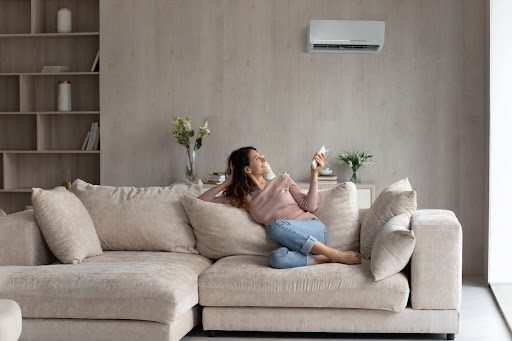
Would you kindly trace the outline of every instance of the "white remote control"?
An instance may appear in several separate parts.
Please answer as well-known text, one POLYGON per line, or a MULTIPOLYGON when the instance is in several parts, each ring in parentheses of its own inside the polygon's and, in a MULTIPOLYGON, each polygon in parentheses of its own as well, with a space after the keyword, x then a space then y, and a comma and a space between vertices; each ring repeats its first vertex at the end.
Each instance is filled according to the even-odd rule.
MULTIPOLYGON (((326 153, 326 149, 324 145, 322 145, 322 146, 317 153, 318 154, 326 153)), ((315 169, 318 165, 316 160, 314 158, 311 163, 312 169, 315 169)))

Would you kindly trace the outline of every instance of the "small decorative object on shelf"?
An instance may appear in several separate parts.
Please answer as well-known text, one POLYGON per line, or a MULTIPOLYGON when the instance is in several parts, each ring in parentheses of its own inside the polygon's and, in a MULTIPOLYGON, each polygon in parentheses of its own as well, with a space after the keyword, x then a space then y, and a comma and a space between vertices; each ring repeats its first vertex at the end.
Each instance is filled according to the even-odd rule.
POLYGON ((186 178, 187 182, 194 182, 198 179, 196 162, 197 152, 201 147, 203 137, 208 136, 212 133, 208 128, 208 123, 207 119, 204 119, 196 138, 193 146, 191 146, 190 138, 192 138, 195 134, 194 130, 192 129, 191 118, 177 116, 173 118, 171 131, 175 138, 177 143, 185 146, 188 160, 186 167, 186 178))
POLYGON ((352 176, 350 181, 354 183, 359 183, 360 181, 357 175, 357 170, 361 167, 365 168, 369 167, 373 165, 373 156, 367 152, 360 152, 354 151, 349 153, 345 152, 338 155, 338 162, 347 164, 352 170, 352 176))
POLYGON ((72 32, 72 23, 71 10, 67 8, 60 8, 57 12, 57 32, 60 33, 68 33, 72 32))
POLYGON ((67 80, 62 80, 57 83, 59 83, 58 90, 58 111, 62 111, 64 112, 71 111, 71 82, 67 80))

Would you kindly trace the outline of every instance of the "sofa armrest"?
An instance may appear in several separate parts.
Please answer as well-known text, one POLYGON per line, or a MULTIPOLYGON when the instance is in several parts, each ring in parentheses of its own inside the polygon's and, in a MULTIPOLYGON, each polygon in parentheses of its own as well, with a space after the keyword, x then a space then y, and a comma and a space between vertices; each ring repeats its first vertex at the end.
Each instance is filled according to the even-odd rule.
POLYGON ((411 305, 413 309, 459 309, 461 300, 462 274, 462 228, 454 213, 447 210, 418 210, 413 216, 411 222, 411 228, 416 238, 415 248, 411 260, 411 305))
POLYGON ((29 266, 49 264, 54 260, 54 256, 48 248, 43 236, 36 222, 33 210, 27 210, 8 215, 0 216, 0 266, 8 266, 12 265, 25 266, 29 266))

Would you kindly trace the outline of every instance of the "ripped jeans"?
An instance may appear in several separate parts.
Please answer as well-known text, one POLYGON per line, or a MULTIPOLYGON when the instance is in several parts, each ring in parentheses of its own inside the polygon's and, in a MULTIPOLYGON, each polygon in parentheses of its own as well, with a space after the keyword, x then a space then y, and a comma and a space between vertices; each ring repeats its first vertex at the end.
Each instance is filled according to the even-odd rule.
POLYGON ((325 225, 319 219, 301 220, 284 220, 280 219, 275 221, 266 227, 266 233, 269 239, 275 242, 281 246, 270 253, 268 257, 269 264, 271 267, 280 269, 305 266, 314 264, 314 258, 310 252, 314 244, 317 240, 323 243, 327 243, 327 230, 325 225))

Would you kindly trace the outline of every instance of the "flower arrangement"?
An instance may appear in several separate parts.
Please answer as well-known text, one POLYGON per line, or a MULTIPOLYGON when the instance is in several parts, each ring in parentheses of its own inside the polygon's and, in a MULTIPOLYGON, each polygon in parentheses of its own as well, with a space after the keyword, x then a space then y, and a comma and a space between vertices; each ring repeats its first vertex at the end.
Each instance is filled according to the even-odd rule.
POLYGON ((337 158, 339 163, 344 163, 348 165, 352 170, 352 176, 350 180, 355 183, 361 182, 357 176, 357 170, 361 167, 366 168, 372 166, 374 163, 373 159, 373 155, 369 154, 370 153, 365 151, 363 152, 354 151, 352 152, 344 152, 339 154, 337 158))
POLYGON ((197 176, 195 158, 196 154, 195 152, 201 148, 204 137, 209 136, 211 133, 208 127, 208 120, 204 118, 202 124, 199 129, 199 130, 192 149, 191 140, 194 136, 195 132, 192 128, 191 118, 177 116, 173 117, 171 133, 173 134, 178 144, 185 146, 188 158, 188 164, 186 167, 186 173, 187 181, 192 181, 196 180, 197 176))

